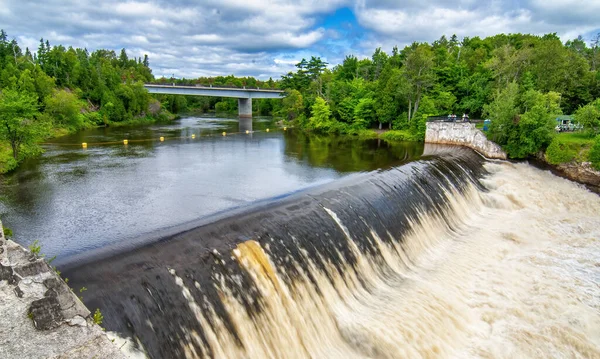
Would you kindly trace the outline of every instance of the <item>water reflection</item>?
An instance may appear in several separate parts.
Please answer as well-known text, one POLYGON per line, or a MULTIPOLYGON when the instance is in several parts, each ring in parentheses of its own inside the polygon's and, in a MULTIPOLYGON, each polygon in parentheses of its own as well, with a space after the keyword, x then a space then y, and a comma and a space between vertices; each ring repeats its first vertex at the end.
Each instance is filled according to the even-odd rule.
POLYGON ((271 118, 257 118, 240 122, 236 118, 188 117, 173 124, 131 128, 108 128, 89 130, 54 140, 52 145, 45 146, 46 153, 40 158, 28 161, 15 173, 0 178, 0 216, 6 225, 12 228, 25 246, 38 239, 47 255, 63 257, 111 244, 124 243, 164 229, 258 200, 277 196, 336 179, 348 173, 386 168, 418 157, 423 151, 422 145, 414 144, 389 145, 377 140, 362 141, 340 137, 307 135, 294 130, 278 131, 271 118), (81 141, 89 144, 87 149, 80 148, 81 141), (126 147, 122 139, 130 139, 126 147), (222 131, 230 133, 223 138, 222 131), (165 136, 164 143, 158 139, 165 136))

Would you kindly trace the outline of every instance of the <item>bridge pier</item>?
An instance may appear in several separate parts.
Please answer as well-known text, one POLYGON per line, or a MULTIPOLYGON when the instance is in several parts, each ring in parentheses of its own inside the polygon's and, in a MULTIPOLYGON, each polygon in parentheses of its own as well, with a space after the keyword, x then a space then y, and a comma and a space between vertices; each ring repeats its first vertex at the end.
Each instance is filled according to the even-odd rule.
POLYGON ((252 116, 252 99, 250 98, 238 98, 238 105, 239 117, 242 118, 251 118, 252 116))

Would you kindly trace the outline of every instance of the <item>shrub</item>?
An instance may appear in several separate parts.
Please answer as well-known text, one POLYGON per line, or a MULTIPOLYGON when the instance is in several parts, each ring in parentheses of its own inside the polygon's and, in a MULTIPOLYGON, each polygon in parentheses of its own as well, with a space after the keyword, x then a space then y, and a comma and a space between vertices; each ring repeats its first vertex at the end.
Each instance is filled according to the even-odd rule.
POLYGON ((13 233, 11 229, 7 227, 4 227, 3 225, 3 230, 4 236, 8 238, 8 237, 12 237, 13 235, 13 233))
POLYGON ((600 170, 600 135, 596 136, 593 144, 590 150, 589 155, 589 159, 592 164, 592 167, 596 169, 596 170, 600 170))
POLYGON ((97 308, 93 316, 93 320, 95 324, 100 325, 102 324, 103 320, 104 319, 102 313, 101 315, 100 309, 97 308))
POLYGON ((40 253, 41 251, 41 247, 39 244, 38 240, 35 240, 29 247, 30 252, 37 257, 40 253))
POLYGON ((381 134, 381 138, 384 140, 389 141, 418 141, 420 140, 419 136, 405 130, 391 130, 381 134))
POLYGON ((575 158, 576 152, 570 148, 568 144, 563 141, 559 136, 556 136, 546 150, 545 156, 548 163, 556 165, 572 161, 575 158))

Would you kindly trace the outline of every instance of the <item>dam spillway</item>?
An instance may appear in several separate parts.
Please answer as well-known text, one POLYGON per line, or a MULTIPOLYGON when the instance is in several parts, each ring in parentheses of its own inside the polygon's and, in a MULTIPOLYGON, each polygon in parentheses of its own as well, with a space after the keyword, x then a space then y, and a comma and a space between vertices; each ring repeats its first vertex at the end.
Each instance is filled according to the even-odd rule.
POLYGON ((600 201, 597 196, 569 182, 523 164, 487 162, 471 150, 456 148, 430 151, 417 161, 386 170, 361 174, 312 189, 219 220, 101 260, 75 264, 63 272, 74 288, 86 286, 85 302, 90 309, 101 308, 107 330, 129 339, 134 350, 153 358, 234 357, 308 358, 365 357, 390 358, 404 357, 525 356, 559 352, 591 357, 600 355, 595 332, 600 324, 595 265, 600 262, 598 249, 600 201), (579 301, 569 299, 577 292, 579 301), (547 183, 543 192, 538 185, 547 183))

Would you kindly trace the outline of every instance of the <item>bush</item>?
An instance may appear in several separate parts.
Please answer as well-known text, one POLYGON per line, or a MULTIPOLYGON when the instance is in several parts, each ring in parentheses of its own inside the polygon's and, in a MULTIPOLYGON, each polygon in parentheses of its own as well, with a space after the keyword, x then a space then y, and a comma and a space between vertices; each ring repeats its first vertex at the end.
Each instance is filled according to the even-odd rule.
POLYGON ((93 315, 93 320, 95 324, 100 325, 102 324, 104 318, 99 308, 97 308, 93 315))
POLYGON ((405 130, 391 130, 381 134, 381 138, 384 140, 389 141, 413 141, 411 142, 423 140, 419 137, 419 136, 405 130))
POLYGON ((11 229, 7 227, 4 227, 3 225, 2 229, 4 234, 4 236, 8 238, 13 236, 13 233, 11 229))
POLYGON ((589 159, 592 164, 592 167, 596 169, 596 170, 600 170, 600 135, 596 136, 593 144, 590 150, 589 155, 589 159))
POLYGON ((572 161, 576 155, 575 151, 571 149, 567 143, 562 140, 559 136, 558 136, 553 139, 551 143, 546 150, 545 156, 548 163, 556 165, 572 161))

